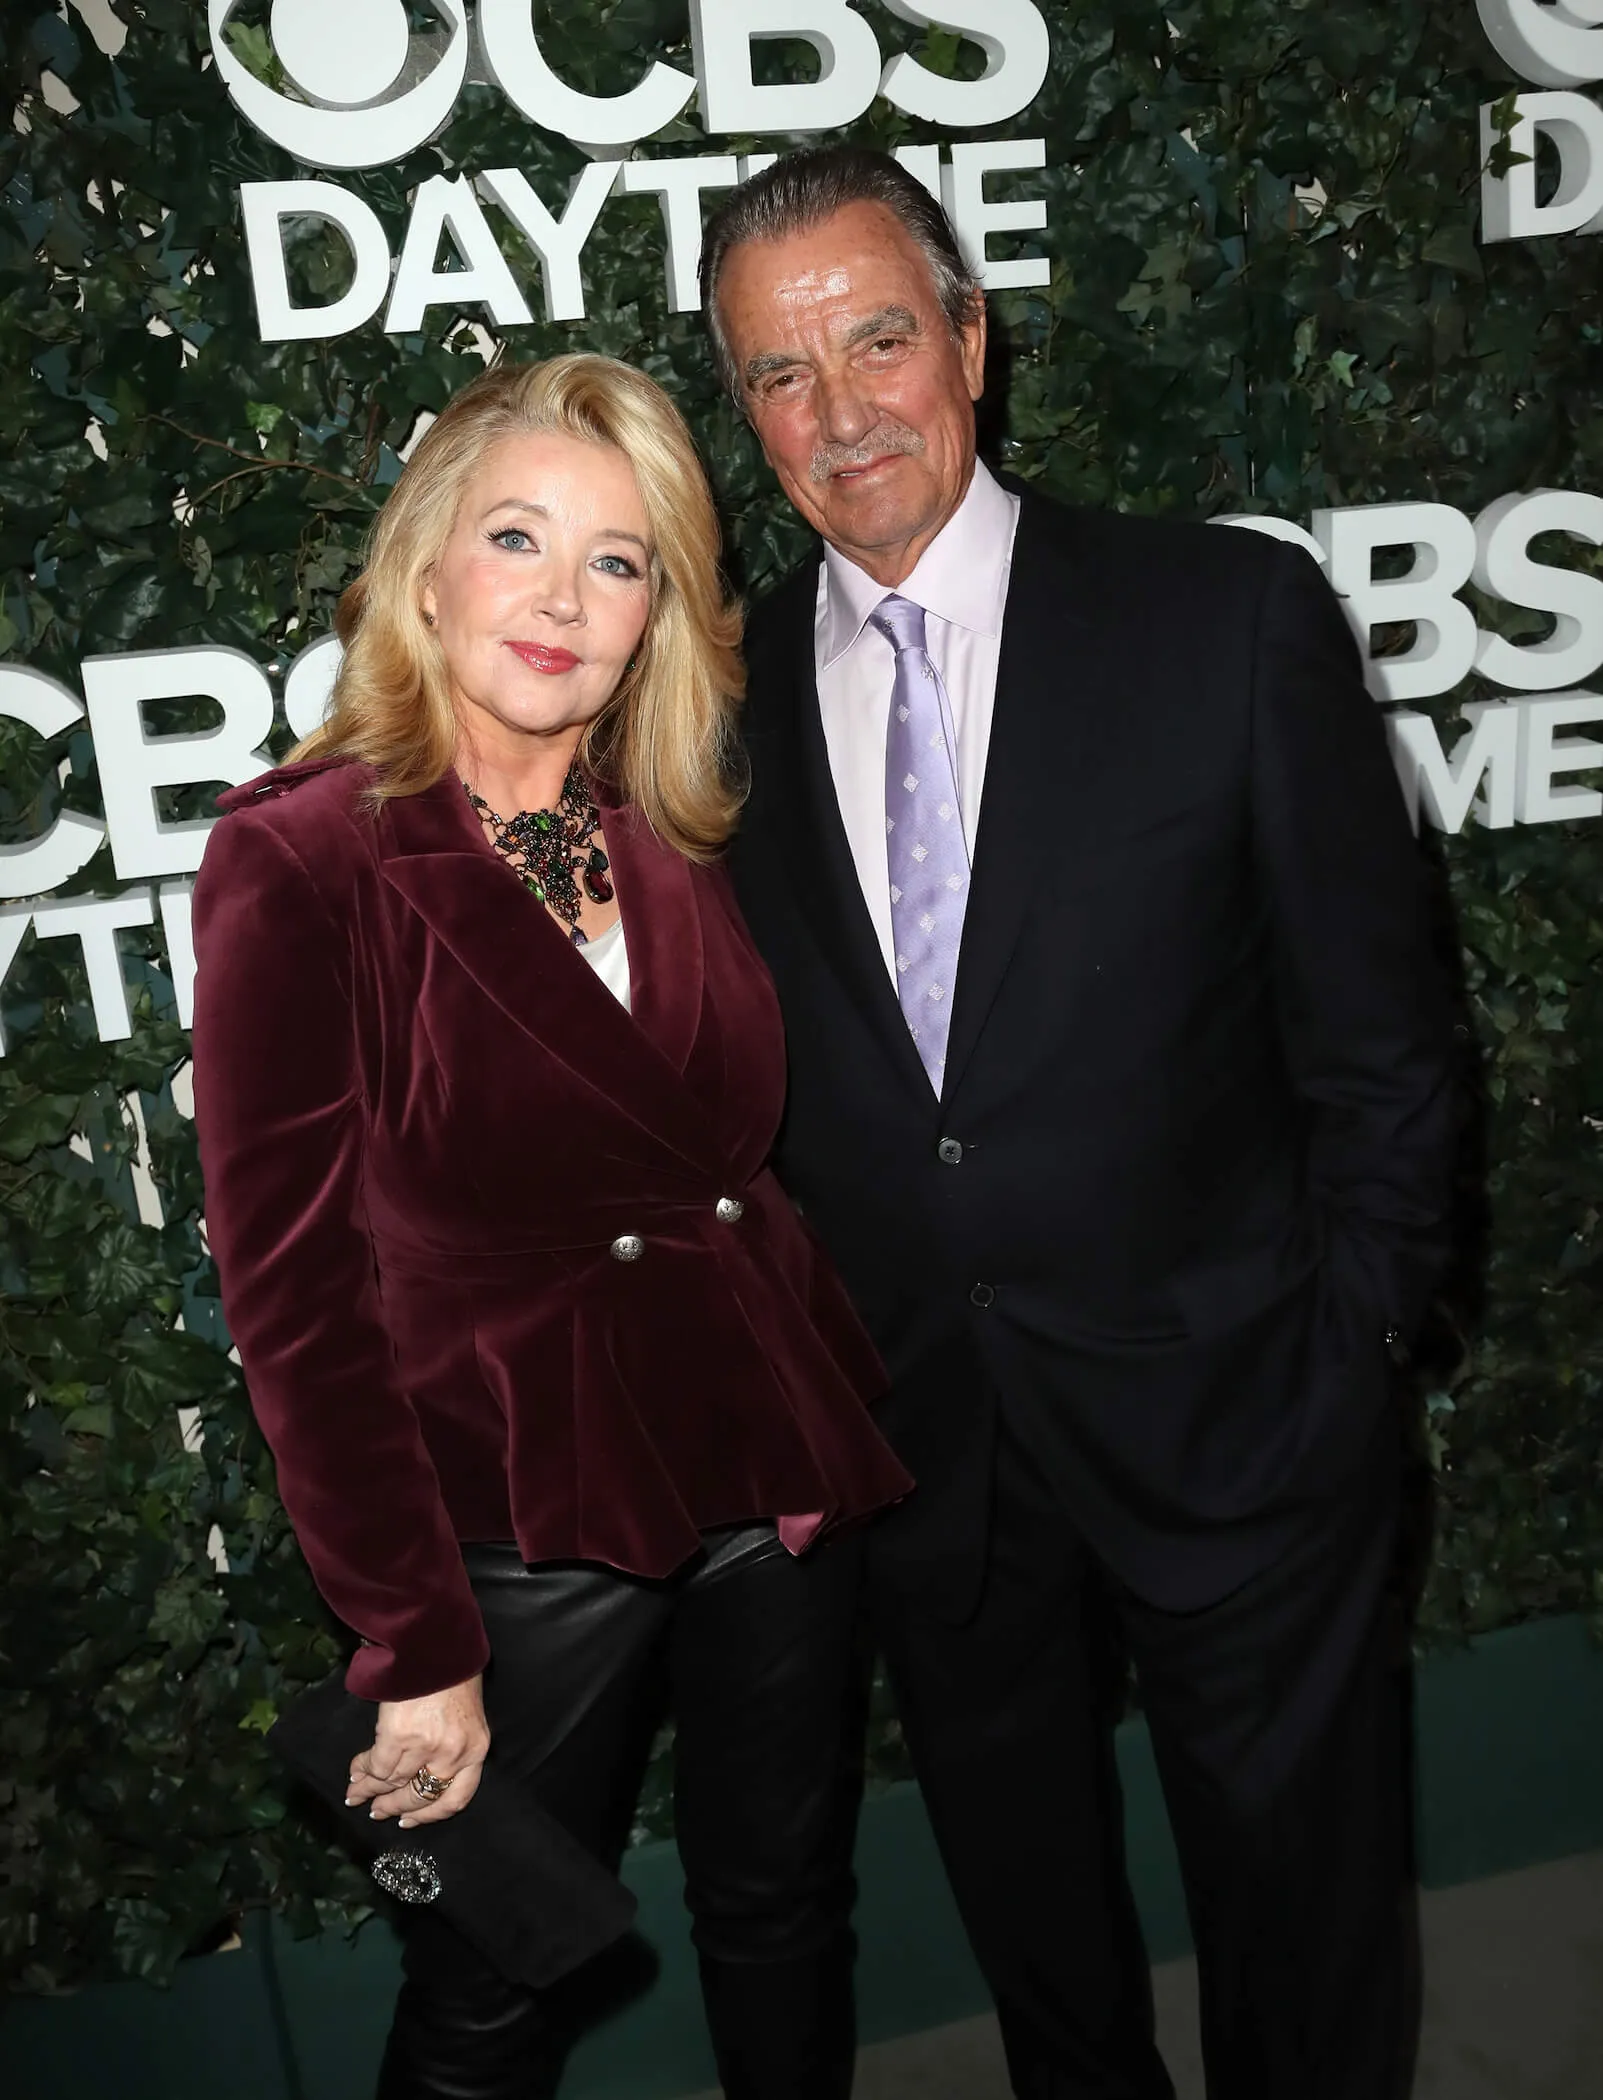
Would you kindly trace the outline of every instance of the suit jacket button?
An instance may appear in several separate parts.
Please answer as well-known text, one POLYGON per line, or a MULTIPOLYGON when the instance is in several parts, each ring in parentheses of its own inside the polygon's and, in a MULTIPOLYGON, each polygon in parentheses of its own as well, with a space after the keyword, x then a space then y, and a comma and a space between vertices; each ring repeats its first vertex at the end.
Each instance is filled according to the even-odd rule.
POLYGON ((960 1141, 950 1137, 940 1139, 936 1149, 939 1162, 953 1167, 960 1163, 963 1157, 963 1147, 960 1141))
POLYGON ((973 1285, 969 1293, 970 1302, 977 1308, 984 1309, 992 1305, 996 1295, 994 1287, 983 1281, 973 1285))
POLYGON ((745 1207, 743 1201, 725 1196, 718 1199, 716 1206, 716 1216, 719 1222, 733 1224, 739 1221, 743 1215, 745 1207))
POLYGON ((633 1234, 623 1234, 613 1240, 609 1250, 612 1258, 620 1262, 631 1263, 640 1259, 644 1250, 644 1241, 640 1236, 633 1234))

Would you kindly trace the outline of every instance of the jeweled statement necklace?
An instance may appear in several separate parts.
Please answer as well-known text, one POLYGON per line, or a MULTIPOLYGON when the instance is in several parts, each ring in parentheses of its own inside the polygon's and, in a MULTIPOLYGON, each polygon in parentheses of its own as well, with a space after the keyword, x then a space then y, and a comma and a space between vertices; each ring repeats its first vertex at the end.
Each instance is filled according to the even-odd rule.
POLYGON ((578 925, 582 893, 598 906, 612 901, 615 891, 608 877, 610 861, 595 837, 600 827, 600 811, 578 764, 569 769, 557 808, 520 812, 508 819, 502 817, 464 782, 465 791, 475 814, 489 824, 493 846, 527 890, 568 925, 574 946, 586 945, 587 937, 578 925))

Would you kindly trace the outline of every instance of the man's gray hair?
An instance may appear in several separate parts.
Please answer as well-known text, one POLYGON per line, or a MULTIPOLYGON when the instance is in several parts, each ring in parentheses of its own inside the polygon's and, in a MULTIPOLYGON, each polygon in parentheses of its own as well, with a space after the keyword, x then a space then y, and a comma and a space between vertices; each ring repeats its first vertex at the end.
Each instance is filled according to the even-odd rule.
POLYGON ((859 146, 837 145, 789 153, 740 184, 714 212, 706 228, 700 263, 701 294, 719 373, 737 404, 744 407, 744 386, 722 326, 716 295, 723 267, 732 250, 753 241, 785 239, 819 224, 852 203, 878 203, 893 213, 924 254, 941 308, 955 334, 972 318, 975 302, 983 296, 977 276, 966 261, 945 211, 931 193, 888 154, 859 146))

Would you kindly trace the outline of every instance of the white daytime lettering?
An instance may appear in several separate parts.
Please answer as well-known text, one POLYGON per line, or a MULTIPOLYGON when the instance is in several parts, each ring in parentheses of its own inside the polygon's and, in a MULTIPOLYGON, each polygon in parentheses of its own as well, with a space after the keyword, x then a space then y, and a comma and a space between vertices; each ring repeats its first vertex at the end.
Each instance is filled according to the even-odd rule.
POLYGON ((240 196, 260 333, 262 341, 330 339, 361 326, 378 312, 390 287, 390 251, 382 223, 365 199, 323 180, 242 183, 240 196), (355 267, 352 283, 340 297, 321 306, 297 307, 291 302, 284 248, 287 230, 311 221, 336 227, 349 247, 355 267))
POLYGON ((527 325, 533 318, 493 235, 468 176, 432 176, 419 187, 397 270, 384 324, 387 333, 411 334, 420 328, 428 307, 442 305, 455 311, 470 305, 482 305, 499 327, 527 325), (462 269, 442 270, 435 267, 442 235, 448 233, 462 260, 462 269))
POLYGON ((1503 175, 1492 175, 1486 163, 1497 141, 1494 105, 1481 110, 1482 197, 1482 237, 1489 242, 1603 231, 1603 108, 1586 97, 1569 91, 1518 95, 1514 105, 1515 119, 1505 142, 1517 158, 1503 175), (1551 196, 1539 202, 1538 183, 1539 134, 1555 151, 1559 160, 1559 181, 1551 196))

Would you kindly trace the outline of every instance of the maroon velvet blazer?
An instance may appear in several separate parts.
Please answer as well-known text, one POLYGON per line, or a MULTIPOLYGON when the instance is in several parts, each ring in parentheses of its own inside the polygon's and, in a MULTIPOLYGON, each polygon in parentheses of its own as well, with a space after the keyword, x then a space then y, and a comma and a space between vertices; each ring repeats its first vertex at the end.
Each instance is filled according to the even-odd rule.
POLYGON ((783 1103, 784 1059, 777 1002, 720 870, 695 866, 659 842, 630 808, 605 810, 632 974, 631 1017, 489 847, 455 777, 369 813, 366 768, 327 762, 286 767, 225 796, 195 889, 194 1076, 209 1239, 256 1412, 277 1458, 280 1488, 313 1574, 335 1612, 363 1638, 347 1682, 369 1699, 412 1697, 470 1677, 488 1653, 457 1541, 515 1539, 527 1561, 577 1558, 662 1577, 695 1552, 702 1529, 758 1517, 854 1518, 898 1498, 911 1484, 864 1412, 884 1375, 835 1275, 765 1165, 783 1103), (722 1197, 745 1206, 737 1221, 719 1217, 722 1197))

